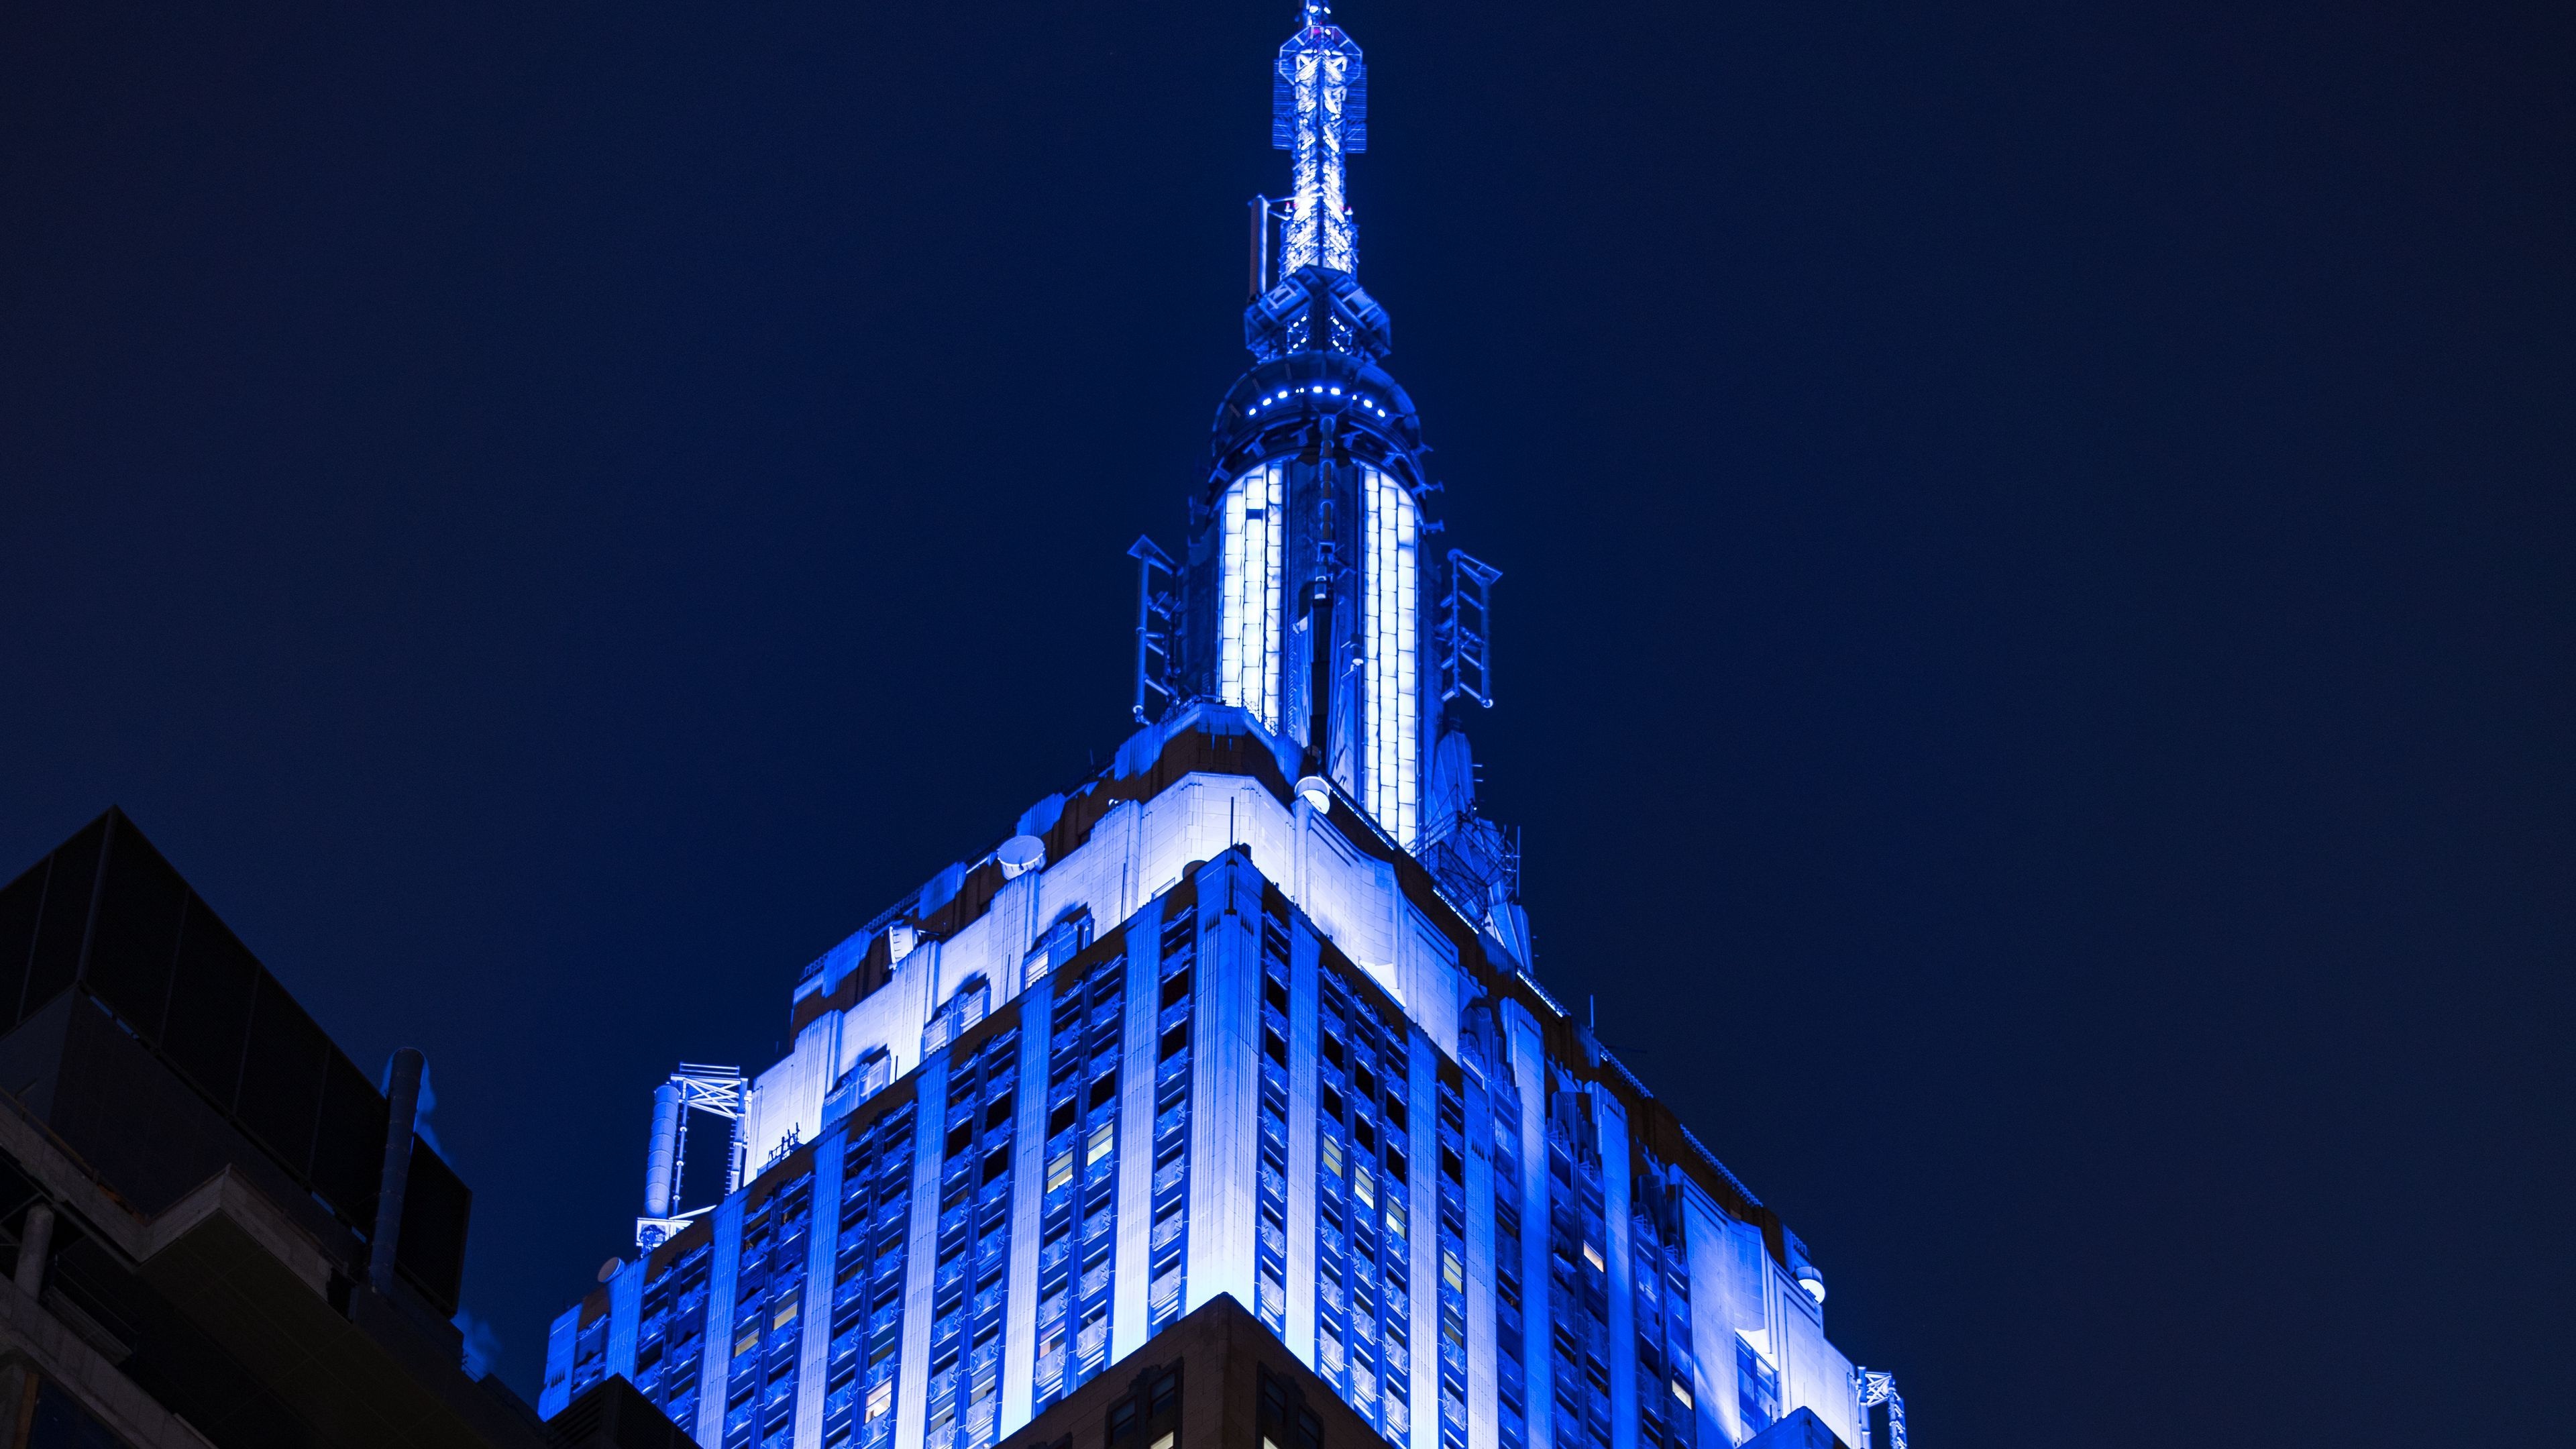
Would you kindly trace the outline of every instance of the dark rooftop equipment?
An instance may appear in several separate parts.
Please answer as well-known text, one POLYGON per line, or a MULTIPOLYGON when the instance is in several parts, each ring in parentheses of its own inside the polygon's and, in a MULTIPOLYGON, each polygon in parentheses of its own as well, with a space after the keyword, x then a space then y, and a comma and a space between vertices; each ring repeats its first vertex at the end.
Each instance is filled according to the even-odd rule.
MULTIPOLYGON (((369 1075, 348 1058, 120 810, 110 809, 0 891, 0 1088, 88 1162, 119 1197, 146 1215, 161 1210, 229 1163, 280 1188, 278 1201, 316 1218, 320 1235, 354 1243, 373 1235, 390 1106, 369 1075), (168 1070, 136 1071, 138 1051, 168 1070), (209 1131, 209 1115, 234 1131, 209 1131)), ((414 1138, 400 1210, 395 1271, 443 1318, 457 1311, 472 1194, 434 1149, 414 1138)))

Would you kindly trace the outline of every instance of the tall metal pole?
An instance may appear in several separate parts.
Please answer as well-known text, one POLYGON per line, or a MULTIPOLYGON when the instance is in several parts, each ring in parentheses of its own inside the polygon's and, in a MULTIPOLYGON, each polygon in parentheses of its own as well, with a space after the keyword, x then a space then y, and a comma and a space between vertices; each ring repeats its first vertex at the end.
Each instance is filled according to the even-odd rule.
POLYGON ((1256 300, 1267 290, 1270 283, 1270 220, 1273 201, 1265 196, 1257 196, 1249 202, 1251 231, 1250 240, 1250 280, 1248 300, 1256 300))
POLYGON ((419 1050, 407 1047, 396 1051, 392 1062, 386 1142, 381 1168, 375 1227, 371 1236, 368 1275, 371 1286, 380 1294, 391 1293, 425 1057, 419 1050))

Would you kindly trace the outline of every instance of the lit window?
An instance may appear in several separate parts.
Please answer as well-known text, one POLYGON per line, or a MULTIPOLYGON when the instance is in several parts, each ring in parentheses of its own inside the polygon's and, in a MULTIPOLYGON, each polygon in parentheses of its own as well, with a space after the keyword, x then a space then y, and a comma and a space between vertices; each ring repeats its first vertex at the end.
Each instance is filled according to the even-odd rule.
POLYGON ((1587 1241, 1583 1248, 1584 1257, 1595 1271, 1604 1271, 1606 1267, 1604 1258, 1597 1246, 1587 1241))
POLYGON ((1321 1157, 1324 1170, 1327 1174, 1336 1177, 1341 1176, 1343 1171, 1343 1152, 1339 1142, 1329 1136, 1325 1136, 1320 1139, 1321 1157))
POLYGON ((1278 730, 1280 713, 1280 658, 1279 615, 1285 544, 1285 462, 1273 461, 1247 472, 1228 487, 1220 505, 1218 684, 1221 700, 1250 710, 1269 730, 1278 730))
POLYGON ((866 1402, 865 1418, 872 1421, 881 1418, 891 1411, 894 1385, 891 1380, 876 1385, 870 1392, 866 1402))
POLYGON ((1777 1371, 1767 1360, 1739 1336, 1737 1343, 1738 1379, 1738 1410, 1746 1435, 1760 1432, 1778 1419, 1780 1409, 1777 1371))
POLYGON ((1069 1150, 1050 1160, 1044 1191, 1053 1192, 1069 1183, 1073 1174, 1073 1154, 1069 1150))
POLYGON ((1419 762, 1420 700, 1418 603, 1419 508, 1400 483, 1374 468, 1365 470, 1362 484, 1365 582, 1363 588, 1363 667, 1367 685, 1366 797, 1379 824, 1409 849, 1419 834, 1419 762))
POLYGON ((1114 1140, 1114 1122, 1105 1122, 1093 1130, 1084 1161, 1086 1166, 1099 1162, 1110 1153, 1114 1140))

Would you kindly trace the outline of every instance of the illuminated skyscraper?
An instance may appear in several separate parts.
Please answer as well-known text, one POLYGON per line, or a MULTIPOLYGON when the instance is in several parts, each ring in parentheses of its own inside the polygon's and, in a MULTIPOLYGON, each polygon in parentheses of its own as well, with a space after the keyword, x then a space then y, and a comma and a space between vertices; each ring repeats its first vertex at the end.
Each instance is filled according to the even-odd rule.
POLYGON ((1491 702, 1487 565, 1435 546, 1418 416, 1388 372, 1389 317, 1361 287, 1344 174, 1368 139, 1362 51, 1313 3, 1275 61, 1273 144, 1292 155, 1290 195, 1252 204, 1249 367, 1221 401, 1179 558, 1140 539, 1135 732, 1100 775, 1031 806, 990 854, 952 865, 803 971, 791 999, 792 1053, 751 1077, 687 1067, 656 1095, 638 1253, 551 1331, 544 1411, 621 1374, 710 1449, 975 1449, 1102 1428, 1112 1449, 1207 1449, 1242 1430, 1282 1449, 1367 1430, 1407 1449, 1730 1449, 1771 1428, 1864 1443, 1861 1377, 1822 1332, 1823 1281, 1796 1237, 1538 984, 1519 894, 1517 836, 1478 814, 1464 721, 1491 702), (1238 1380, 1247 1400, 1234 1418, 1207 1396, 1238 1380), (1267 1334, 1232 1338, 1231 1314, 1267 1334))

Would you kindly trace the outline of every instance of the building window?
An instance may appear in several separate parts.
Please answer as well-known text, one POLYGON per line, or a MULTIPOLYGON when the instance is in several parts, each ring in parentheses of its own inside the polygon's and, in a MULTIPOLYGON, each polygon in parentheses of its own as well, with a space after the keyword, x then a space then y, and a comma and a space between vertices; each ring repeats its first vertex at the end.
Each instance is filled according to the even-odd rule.
MULTIPOLYGON (((79 1399, 49 1379, 38 1379, 26 1443, 39 1449, 59 1445, 67 1449, 122 1449, 124 1442, 79 1399)), ((20 1410, 14 1403, 9 1410, 13 1418, 20 1410)))
POLYGON ((1419 509, 1409 493, 1396 480, 1373 468, 1364 470, 1362 482, 1364 561, 1362 662, 1367 694, 1366 797, 1377 822, 1409 850, 1420 835, 1420 678, 1418 600, 1419 509))
POLYGON ((1526 1389, 1522 1229, 1523 1185, 1521 1168, 1522 1116, 1517 1086, 1507 1077, 1498 1075, 1488 1083, 1492 1114, 1495 1303, 1499 1449, 1522 1449, 1526 1441, 1526 1389))
POLYGON ((1279 618, 1284 563, 1286 462, 1273 460, 1248 471, 1229 486, 1220 504, 1218 691, 1223 702, 1245 708, 1274 733, 1280 728, 1281 648, 1279 618))
POLYGON ((1197 913, 1194 907, 1179 910, 1161 929, 1151 1189, 1149 1195, 1147 1331, 1149 1337, 1180 1316, 1185 1302, 1188 1229, 1189 1119, 1192 1078, 1189 1022, 1192 1006, 1197 913))
POLYGON ((1321 1049, 1317 1063, 1316 1310, 1315 1364, 1319 1375, 1374 1427, 1398 1444, 1409 1442, 1411 1402, 1409 1142, 1403 1105, 1409 1054, 1404 1022, 1387 1019, 1343 982, 1338 955, 1319 977, 1318 1026, 1321 1049))
POLYGON ((800 1310, 813 1224, 813 1174, 808 1172, 779 1187, 765 1202, 746 1208, 737 1270, 736 1303, 726 1381, 726 1402, 721 1449, 746 1449, 766 1445, 793 1426, 801 1344, 800 1310))
POLYGON ((1288 1054, 1291 957, 1288 906, 1284 898, 1265 891, 1259 957, 1263 975, 1261 1076, 1256 1197, 1255 1312, 1273 1333, 1286 1340, 1286 1262, 1289 1083, 1288 1054))
POLYGON ((1011 1226, 1011 1164, 1014 1148, 1020 1037, 1016 1030, 1003 1030, 951 1065, 944 1109, 947 1127, 941 1157, 939 1213, 931 1303, 932 1325, 924 1443, 927 1449, 985 1449, 998 1438, 998 1389, 1005 1346, 1011 1226))
POLYGON ((915 1156, 915 1108, 908 1103, 847 1136, 840 1187, 825 1384, 824 1441, 832 1449, 857 1443, 863 1449, 876 1449, 890 1441, 898 1373, 915 1156))
POLYGON ((1440 1276, 1434 1293, 1438 1318, 1439 1431, 1442 1449, 1468 1449, 1466 1402, 1468 1387, 1466 1290, 1465 1131, 1464 1079, 1457 1067, 1444 1059, 1439 1063, 1435 1086, 1436 1250, 1440 1276))
POLYGON ((1697 1441, 1694 1397, 1689 1386, 1698 1369, 1692 1354, 1691 1302, 1679 1175, 1651 1152, 1640 1148, 1632 1155, 1629 1243, 1640 1442, 1662 1449, 1693 1449, 1697 1441))
POLYGON ((1779 1416, 1779 1397, 1777 1372, 1765 1358, 1739 1337, 1737 1344, 1739 1411, 1745 1434, 1749 1437, 1771 1426, 1779 1416))
POLYGON ((1173 1449, 1177 1442, 1181 1388, 1181 1365, 1148 1368, 1138 1375, 1130 1395, 1116 1402, 1108 1413, 1105 1440, 1107 1449, 1173 1449))
POLYGON ((848 1075, 853 1085, 853 1104, 867 1100, 892 1083, 892 1057, 885 1048, 879 1047, 864 1053, 848 1075))
POLYGON ((925 1057, 952 1042, 983 1020, 989 1011, 991 994, 988 982, 981 974, 973 974, 965 979, 936 1013, 924 1031, 923 1052, 925 1057))
POLYGON ((704 1243, 680 1257, 651 1270, 642 1297, 638 1331, 637 1370, 634 1381, 638 1390, 664 1410, 675 1424, 694 1425, 703 1345, 712 1246, 704 1243))
POLYGON ((1592 1147, 1564 1120, 1551 1113, 1548 1129, 1548 1169, 1555 1183, 1549 1201, 1551 1369, 1556 1411, 1554 1443, 1561 1449, 1607 1449, 1612 1432, 1607 1362, 1610 1358, 1606 1267, 1595 1245, 1606 1240, 1601 1163, 1592 1147))
POLYGON ((1260 1369, 1255 1427, 1263 1449, 1322 1449, 1321 1421, 1305 1406, 1302 1392, 1290 1381, 1264 1367, 1260 1369))
POLYGON ((1078 979, 1058 981, 1049 1015, 1047 1111, 1044 1133, 1033 1409, 1039 1412, 1086 1381, 1106 1364, 1115 1257, 1117 1173, 1118 1061, 1123 1054, 1126 962, 1123 953, 1096 963, 1078 979))
POLYGON ((606 1355, 609 1320, 604 1314, 582 1325, 576 1340, 571 1381, 571 1393, 575 1398, 606 1377, 606 1355))

